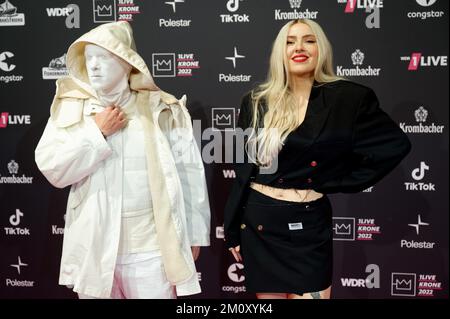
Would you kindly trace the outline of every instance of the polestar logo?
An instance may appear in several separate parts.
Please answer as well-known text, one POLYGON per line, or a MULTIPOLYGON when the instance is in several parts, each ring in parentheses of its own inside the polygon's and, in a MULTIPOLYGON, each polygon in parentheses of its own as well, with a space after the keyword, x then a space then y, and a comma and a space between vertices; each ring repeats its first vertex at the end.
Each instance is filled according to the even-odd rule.
POLYGON ((426 223, 421 221, 421 217, 419 213, 418 217, 418 221, 417 224, 408 224, 408 226, 414 227, 416 230, 416 234, 419 235, 419 227, 422 226, 429 226, 429 223, 426 223))
POLYGON ((28 264, 22 263, 21 260, 20 256, 18 256, 18 264, 11 264, 11 267, 13 267, 17 268, 18 273, 20 276, 20 267, 23 266, 28 266, 28 264))
POLYGON ((184 0, 175 0, 171 1, 165 2, 165 4, 170 5, 172 6, 174 14, 175 12, 176 14, 176 4, 179 3, 184 3, 184 0))
POLYGON ((236 59, 241 58, 245 58, 245 56, 241 55, 238 54, 237 49, 238 48, 234 47, 234 56, 230 57, 228 57, 224 58, 233 62, 233 67, 236 68, 236 59))

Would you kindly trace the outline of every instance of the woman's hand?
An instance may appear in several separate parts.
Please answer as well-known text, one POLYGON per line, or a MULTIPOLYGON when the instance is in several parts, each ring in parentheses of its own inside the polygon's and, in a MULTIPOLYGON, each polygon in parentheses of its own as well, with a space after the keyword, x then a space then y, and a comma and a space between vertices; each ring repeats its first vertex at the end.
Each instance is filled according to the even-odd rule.
POLYGON ((191 249, 194 261, 196 261, 198 259, 200 252, 200 246, 191 246, 191 249))
POLYGON ((102 133, 105 137, 113 134, 121 129, 126 126, 127 121, 125 117, 125 114, 121 111, 119 107, 114 106, 110 106, 101 112, 96 114, 94 118, 95 122, 102 133))
POLYGON ((233 248, 229 248, 230 252, 234 255, 233 256, 237 262, 242 262, 242 257, 240 253, 240 245, 237 246, 233 248))

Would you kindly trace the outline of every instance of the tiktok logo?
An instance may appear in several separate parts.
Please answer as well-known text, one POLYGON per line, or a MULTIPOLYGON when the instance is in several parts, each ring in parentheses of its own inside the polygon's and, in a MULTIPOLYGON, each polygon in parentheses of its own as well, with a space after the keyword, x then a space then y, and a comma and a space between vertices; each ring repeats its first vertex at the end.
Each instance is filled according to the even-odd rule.
POLYGON ((250 16, 247 14, 241 14, 235 13, 239 10, 240 6, 240 2, 244 0, 228 0, 226 4, 226 7, 228 11, 228 14, 224 14, 220 14, 220 18, 222 23, 249 23, 250 21, 250 16))
POLYGON ((239 1, 241 0, 229 0, 227 3, 227 10, 230 12, 236 12, 239 8, 239 1))
POLYGON ((11 214, 9 221, 12 226, 16 226, 20 224, 20 219, 24 214, 18 209, 16 209, 16 213, 12 215, 11 214))
POLYGON ((412 178, 417 182, 406 182, 404 183, 406 188, 406 190, 415 191, 436 191, 436 186, 434 183, 428 182, 422 182, 425 176, 425 171, 428 171, 430 168, 424 161, 420 162, 420 167, 413 169, 411 173, 412 178))
POLYGON ((423 179, 425 175, 425 171, 428 170, 429 170, 430 167, 424 162, 421 162, 420 165, 420 167, 413 170, 411 175, 414 180, 419 181, 423 179))
POLYGON ((25 215, 19 209, 18 210, 17 208, 15 214, 11 215, 9 219, 10 224, 15 227, 4 227, 5 233, 6 235, 11 236, 26 236, 30 235, 30 229, 26 227, 17 227, 21 222, 21 217, 25 215))

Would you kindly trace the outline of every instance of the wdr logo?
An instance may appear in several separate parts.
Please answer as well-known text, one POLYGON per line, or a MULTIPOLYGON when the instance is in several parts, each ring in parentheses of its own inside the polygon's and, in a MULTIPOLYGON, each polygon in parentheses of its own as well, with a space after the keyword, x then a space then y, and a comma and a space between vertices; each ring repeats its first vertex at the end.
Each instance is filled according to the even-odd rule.
POLYGON ((78 5, 74 4, 70 4, 66 6, 68 7, 59 8, 61 7, 50 8, 46 8, 47 13, 48 17, 66 17, 65 23, 67 28, 71 29, 72 28, 80 28, 80 10, 78 5))
POLYGON ((380 13, 383 6, 383 0, 338 0, 338 3, 346 3, 345 10, 345 14, 350 14, 354 13, 357 9, 361 9, 368 14, 365 19, 365 24, 368 29, 372 29, 374 28, 379 29, 381 26, 380 13))
POLYGON ((366 288, 371 289, 376 288, 380 288, 380 270, 378 265, 374 264, 370 264, 366 266, 365 272, 370 274, 365 278, 361 279, 355 278, 341 278, 341 283, 343 287, 360 288, 366 288))

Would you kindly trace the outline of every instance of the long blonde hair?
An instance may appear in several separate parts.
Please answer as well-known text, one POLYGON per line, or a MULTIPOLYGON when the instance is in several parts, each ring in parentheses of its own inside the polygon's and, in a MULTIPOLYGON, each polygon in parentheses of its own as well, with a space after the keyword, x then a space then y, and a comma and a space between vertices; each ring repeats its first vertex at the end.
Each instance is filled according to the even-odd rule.
POLYGON ((287 136, 299 126, 298 120, 300 115, 300 109, 298 105, 295 101, 290 90, 290 79, 288 69, 288 63, 286 55, 286 46, 288 33, 291 26, 299 23, 303 23, 309 26, 316 39, 318 46, 318 60, 314 75, 314 80, 320 84, 336 81, 342 79, 336 75, 333 69, 333 62, 332 47, 323 30, 318 23, 308 19, 297 19, 289 22, 282 27, 275 40, 273 46, 270 59, 270 67, 266 81, 257 87, 252 93, 253 114, 252 123, 253 131, 248 140, 246 147, 250 157, 257 163, 262 166, 268 166, 277 155, 282 146, 287 136), (264 116, 264 129, 258 131, 258 126, 261 115, 258 111, 263 100, 267 108, 267 112, 264 116))

